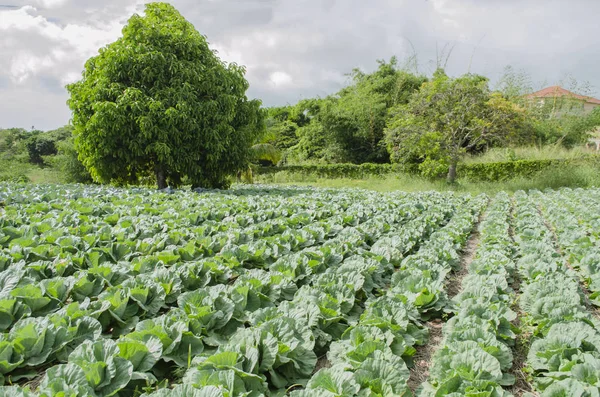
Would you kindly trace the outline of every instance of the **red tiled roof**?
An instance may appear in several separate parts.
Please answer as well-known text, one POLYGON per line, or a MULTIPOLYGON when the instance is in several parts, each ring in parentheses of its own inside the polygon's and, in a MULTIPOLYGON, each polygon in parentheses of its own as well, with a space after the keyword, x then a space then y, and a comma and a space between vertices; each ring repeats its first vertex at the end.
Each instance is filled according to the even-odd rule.
POLYGON ((600 100, 592 97, 580 95, 567 90, 559 86, 551 86, 530 94, 525 97, 530 98, 546 98, 565 97, 565 96, 585 101, 585 102, 600 105, 600 100))

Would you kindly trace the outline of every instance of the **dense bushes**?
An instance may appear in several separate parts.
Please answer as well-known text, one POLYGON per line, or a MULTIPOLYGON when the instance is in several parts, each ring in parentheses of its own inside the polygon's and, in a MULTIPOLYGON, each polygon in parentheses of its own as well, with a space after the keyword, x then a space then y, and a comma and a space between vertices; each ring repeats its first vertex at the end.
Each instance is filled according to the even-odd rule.
POLYGON ((358 164, 367 163, 389 163, 389 155, 383 141, 384 131, 391 107, 407 103, 411 96, 427 79, 423 76, 413 74, 401 69, 396 58, 392 58, 389 62, 378 60, 378 67, 373 73, 366 73, 356 68, 349 74, 350 84, 336 93, 323 98, 317 98, 302 100, 295 105, 269 108, 266 122, 266 133, 261 142, 271 144, 283 151, 283 161, 292 164, 307 162, 350 163, 358 164))
POLYGON ((54 140, 43 136, 33 136, 27 140, 26 145, 29 157, 29 161, 33 164, 44 165, 43 156, 51 156, 57 154, 57 149, 54 140))
MULTIPOLYGON (((475 182, 487 182, 504 181, 520 177, 530 178, 542 171, 555 167, 559 167, 583 165, 600 165, 600 155, 589 155, 576 159, 555 159, 533 160, 523 160, 500 162, 465 164, 458 165, 458 177, 475 182)), ((257 174, 271 174, 279 172, 283 172, 314 176, 322 178, 344 178, 361 179, 371 177, 383 176, 394 173, 409 172, 399 165, 366 163, 361 165, 349 164, 303 165, 295 165, 276 167, 258 167, 257 174)))
POLYGON ((340 164, 312 165, 292 165, 276 167, 259 167, 258 174, 269 174, 281 172, 295 173, 305 175, 311 175, 324 178, 347 178, 360 179, 375 176, 381 176, 389 174, 393 172, 401 172, 402 170, 398 165, 366 163, 358 165, 346 163, 340 164))
POLYGON ((539 172, 552 167, 567 165, 569 161, 565 159, 549 159, 547 160, 522 160, 502 162, 482 163, 463 165, 459 166, 459 175, 471 181, 480 182, 504 181, 518 177, 532 177, 539 172))
POLYGON ((89 173, 78 159, 78 154, 75 149, 72 136, 72 126, 65 126, 54 130, 45 132, 37 130, 29 131, 17 128, 7 129, 0 129, 0 181, 25 182, 68 182, 91 183, 92 179, 89 173))
POLYGON ((65 182, 72 183, 92 183, 93 180, 90 174, 78 158, 78 154, 74 146, 73 138, 70 138, 58 143, 58 154, 52 158, 51 165, 55 167, 60 171, 65 182))
POLYGON ((6 160, 0 158, 0 182, 13 182, 17 183, 22 182, 31 182, 27 174, 28 169, 28 165, 16 161, 6 160))

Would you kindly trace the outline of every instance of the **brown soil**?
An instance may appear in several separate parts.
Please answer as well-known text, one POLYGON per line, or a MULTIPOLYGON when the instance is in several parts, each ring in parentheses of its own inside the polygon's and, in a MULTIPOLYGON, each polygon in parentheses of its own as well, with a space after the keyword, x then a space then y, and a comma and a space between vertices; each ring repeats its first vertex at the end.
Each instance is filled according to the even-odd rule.
MULTIPOLYGON (((531 334, 527 332, 523 332, 522 334, 518 335, 515 344, 512 348, 513 358, 513 365, 509 373, 515 376, 515 384, 509 388, 505 388, 516 397, 520 397, 527 393, 532 393, 533 395, 537 395, 533 390, 532 386, 528 380, 528 376, 524 371, 526 361, 531 342, 531 334)), ((525 314, 519 310, 519 306, 517 301, 515 301, 512 308, 517 314, 517 318, 511 323, 523 331, 520 320, 525 314)), ((520 295, 520 289, 521 281, 517 272, 513 276, 513 281, 511 286, 514 291, 516 296, 520 295)))
POLYGON ((410 389, 413 393, 422 383, 426 381, 429 376, 429 372, 432 356, 442 342, 442 330, 443 322, 439 319, 435 319, 424 324, 429 329, 429 339, 428 343, 422 346, 417 346, 415 355, 414 356, 414 366, 410 371, 410 376, 407 383, 410 389))
MULTIPOLYGON (((429 329, 429 340, 425 345, 416 347, 416 352, 413 358, 414 362, 414 366, 410 370, 410 376, 407 383, 410 389, 413 393, 418 389, 420 385, 428 379, 429 375, 429 370, 433 354, 437 351, 443 339, 442 334, 443 323, 441 319, 434 319, 424 324, 429 329)), ((451 274, 446 281, 445 285, 447 293, 450 299, 456 296, 461 291, 462 280, 468 273, 468 267, 475 257, 476 251, 480 241, 479 224, 485 216, 482 212, 464 248, 459 269, 451 274)))
POLYGON ((313 374, 317 372, 321 369, 326 368, 330 368, 331 366, 331 364, 328 359, 325 353, 324 355, 318 358, 313 374))
POLYGON ((462 279, 468 274, 468 269, 470 264, 474 260, 477 248, 479 246, 480 240, 479 225, 484 216, 485 215, 481 215, 462 252, 463 252, 459 269, 455 272, 451 273, 446 282, 446 290, 450 299, 456 296, 460 292, 462 279))
MULTIPOLYGON (((515 378, 515 384, 505 389, 516 397, 521 397, 526 393, 530 393, 534 395, 538 395, 533 389, 524 370, 531 341, 531 333, 524 332, 518 336, 512 349, 513 357, 513 365, 510 372, 515 378)), ((521 281, 517 268, 512 276, 511 288, 512 288, 517 298, 521 293, 521 281)), ((518 300, 515 301, 511 308, 517 313, 517 318, 511 323, 523 331, 520 320, 525 314, 520 311, 518 300)), ((513 215, 514 217, 514 200, 511 206, 511 215, 509 225, 509 235, 514 240, 513 215)))
MULTIPOLYGON (((513 366, 509 372, 516 378, 515 384, 509 388, 505 389, 516 397, 521 397, 526 393, 530 393, 537 395, 533 390, 531 385, 527 379, 527 375, 523 370, 525 366, 530 345, 530 341, 531 335, 523 333, 517 337, 516 344, 513 348, 513 366)), ((520 312, 518 319, 513 323, 517 326, 520 326, 519 318, 521 314, 520 312)))
POLYGON ((48 364, 41 368, 40 371, 36 377, 30 380, 23 383, 24 382, 18 382, 16 383, 23 387, 27 387, 31 390, 37 390, 41 382, 45 376, 47 368, 52 367, 50 366, 52 365, 48 364))

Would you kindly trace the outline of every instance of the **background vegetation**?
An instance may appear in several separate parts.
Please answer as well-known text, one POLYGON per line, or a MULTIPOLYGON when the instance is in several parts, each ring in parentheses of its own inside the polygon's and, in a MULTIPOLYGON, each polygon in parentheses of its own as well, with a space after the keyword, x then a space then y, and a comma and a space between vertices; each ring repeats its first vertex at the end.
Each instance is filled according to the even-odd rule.
POLYGON ((72 127, 66 126, 54 130, 45 132, 34 129, 30 131, 18 128, 0 129, 0 181, 51 183, 65 182, 70 183, 90 183, 92 179, 79 160, 73 142, 72 127))
MULTIPOLYGON (((559 183, 571 186, 596 184, 597 159, 594 152, 583 147, 600 126, 600 108, 586 114, 581 101, 559 98, 542 103, 526 98, 534 89, 531 77, 508 66, 496 87, 491 87, 488 77, 471 74, 453 77, 446 74, 439 59, 434 75, 426 76, 400 64, 398 59, 379 60, 377 69, 370 74, 355 68, 348 75, 348 85, 327 97, 304 99, 292 105, 259 109, 260 101, 246 99, 247 84, 242 66, 222 62, 209 48, 206 39, 169 4, 155 3, 148 5, 145 16, 134 15, 123 30, 123 36, 87 62, 83 80, 69 86, 73 124, 51 131, 12 129, 0 130, 0 180, 51 182, 111 183, 205 187, 225 187, 233 181, 308 182, 323 184, 323 177, 338 185, 345 179, 372 181, 359 184, 377 187, 384 180, 391 186, 438 186, 445 178, 454 185, 445 188, 460 189, 474 183, 510 182, 522 187, 524 180, 538 188, 559 183)), ((572 80, 561 83, 568 89, 586 95, 592 94, 590 85, 572 80)))

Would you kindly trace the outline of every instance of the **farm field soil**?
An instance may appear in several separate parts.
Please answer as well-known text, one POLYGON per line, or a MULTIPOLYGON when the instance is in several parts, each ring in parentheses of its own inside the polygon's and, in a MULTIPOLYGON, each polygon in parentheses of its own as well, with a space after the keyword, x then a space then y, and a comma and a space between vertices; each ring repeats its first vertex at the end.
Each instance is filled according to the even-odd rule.
POLYGON ((174 192, 75 185, 31 185, 0 183, 0 373, 0 396, 208 396, 212 397, 259 396, 600 396, 600 189, 572 189, 473 195, 453 192, 383 193, 362 190, 264 186, 238 187, 228 191, 174 192))

